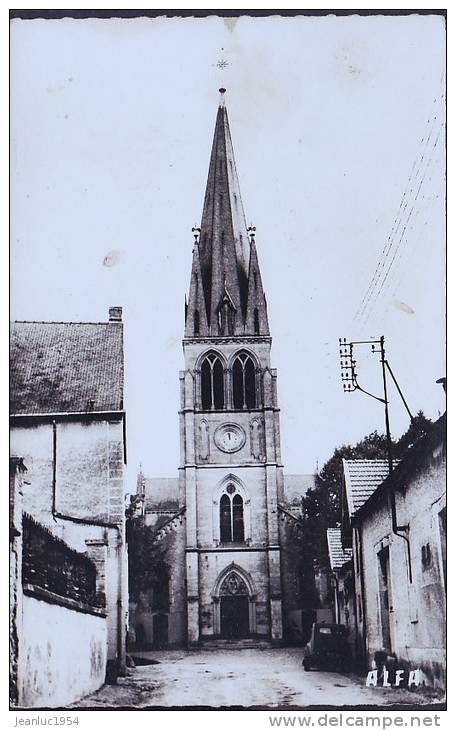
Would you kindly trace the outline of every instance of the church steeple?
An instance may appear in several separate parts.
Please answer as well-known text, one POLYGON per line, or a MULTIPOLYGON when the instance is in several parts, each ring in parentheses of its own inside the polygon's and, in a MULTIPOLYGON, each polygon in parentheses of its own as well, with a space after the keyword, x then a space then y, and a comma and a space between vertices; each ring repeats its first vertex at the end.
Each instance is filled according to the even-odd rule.
POLYGON ((185 337, 200 336, 269 335, 266 307, 259 270, 254 238, 249 239, 241 197, 234 156, 225 101, 225 89, 221 88, 214 135, 199 238, 195 244, 189 300, 187 310, 185 337))

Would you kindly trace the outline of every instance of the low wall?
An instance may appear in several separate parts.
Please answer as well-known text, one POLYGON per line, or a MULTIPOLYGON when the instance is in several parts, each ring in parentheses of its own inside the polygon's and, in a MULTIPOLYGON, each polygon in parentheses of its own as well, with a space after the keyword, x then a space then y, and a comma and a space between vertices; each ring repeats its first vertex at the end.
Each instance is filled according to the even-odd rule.
POLYGON ((58 597, 42 589, 36 589, 31 586, 24 586, 22 627, 20 633, 18 675, 19 707, 58 707, 67 705, 98 689, 105 681, 107 636, 106 615, 102 610, 91 608, 70 599, 58 597))

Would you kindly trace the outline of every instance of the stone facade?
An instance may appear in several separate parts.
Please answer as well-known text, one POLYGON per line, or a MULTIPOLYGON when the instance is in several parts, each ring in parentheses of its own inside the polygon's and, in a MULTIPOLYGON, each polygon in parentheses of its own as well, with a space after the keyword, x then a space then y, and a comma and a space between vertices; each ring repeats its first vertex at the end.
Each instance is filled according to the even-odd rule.
MULTIPOLYGON (((97 567, 97 594, 105 602, 104 655, 108 660, 109 673, 125 673, 128 598, 124 503, 125 431, 125 414, 123 408, 123 334, 120 308, 111 308, 109 323, 87 323, 19 322, 12 324, 11 403, 11 455, 20 459, 26 469, 27 486, 22 490, 21 509, 76 551, 87 554, 97 567)), ((65 636, 56 636, 52 651, 59 653, 58 641, 65 643, 65 636)), ((31 638, 23 634, 19 646, 31 638)))
POLYGON ((185 626, 187 643, 191 645, 217 640, 258 639, 281 643, 285 632, 302 631, 301 617, 290 617, 300 611, 296 590, 297 561, 292 558, 290 531, 296 527, 299 510, 299 483, 304 493, 312 480, 308 477, 292 477, 293 496, 288 505, 281 456, 277 373, 271 363, 271 338, 255 240, 255 231, 246 227, 223 91, 221 91, 200 230, 194 229, 195 240, 183 344, 185 369, 180 373, 180 461, 178 485, 158 480, 147 480, 149 490, 140 481, 138 493, 144 497, 146 522, 156 527, 158 536, 165 541, 172 567, 171 588, 176 608, 171 603, 169 615, 170 643, 182 639, 185 626), (281 523, 285 507, 289 507, 286 521, 281 523), (181 612, 183 598, 186 604, 185 615, 181 612))
POLYGON ((9 530, 10 548, 9 571, 9 597, 10 619, 9 629, 10 687, 10 701, 12 705, 17 705, 19 698, 19 677, 18 668, 19 648, 22 626, 23 599, 22 586, 22 510, 23 492, 25 485, 24 475, 27 471, 22 459, 13 457, 10 461, 9 488, 9 530))
MULTIPOLYGON (((113 662, 125 663, 125 649, 119 645, 119 622, 122 622, 122 633, 125 637, 126 625, 127 595, 123 503, 123 429, 122 418, 97 420, 95 416, 90 416, 87 422, 74 421, 38 422, 34 419, 26 424, 23 419, 19 424, 13 423, 11 429, 11 453, 21 454, 27 469, 28 487, 24 490, 23 510, 31 515, 74 549, 83 552, 88 550, 87 541, 101 540, 105 550, 106 563, 103 569, 108 616, 108 659, 113 662), (119 616, 119 605, 123 605, 123 618, 119 616)), ((98 549, 91 546, 91 558, 98 549)))
POLYGON ((181 418, 183 422, 183 461, 181 467, 186 499, 186 544, 189 642, 196 642, 205 636, 219 635, 217 593, 218 579, 233 565, 248 575, 249 599, 254 606, 249 618, 249 633, 281 640, 282 634, 280 555, 278 528, 278 499, 283 490, 283 472, 281 463, 276 385, 276 372, 270 369, 269 342, 246 342, 246 338, 237 338, 229 342, 184 342, 186 369, 181 375, 181 418), (262 393, 261 406, 250 411, 238 411, 233 408, 218 412, 204 412, 199 404, 199 367, 203 354, 215 348, 228 374, 235 354, 247 351, 255 360, 262 393), (242 545, 221 545, 219 507, 222 494, 229 484, 235 485, 244 502, 245 539, 242 545), (227 453, 218 447, 215 439, 217 430, 227 423, 238 426, 245 442, 234 453, 227 453), (196 439, 194 434, 201 434, 204 425, 208 445, 202 453, 201 437, 196 439), (254 442, 254 423, 260 433, 258 446, 254 442))
POLYGON ((443 416, 435 425, 430 434, 415 445, 393 472, 352 516, 352 537, 357 615, 358 644, 362 649, 366 664, 370 668, 375 652, 383 650, 396 656, 399 664, 408 669, 421 669, 428 684, 443 688, 445 679, 446 583, 446 420, 443 416), (393 532, 391 512, 391 492, 395 495, 398 525, 409 526, 405 532, 410 548, 410 561, 407 540, 393 532))

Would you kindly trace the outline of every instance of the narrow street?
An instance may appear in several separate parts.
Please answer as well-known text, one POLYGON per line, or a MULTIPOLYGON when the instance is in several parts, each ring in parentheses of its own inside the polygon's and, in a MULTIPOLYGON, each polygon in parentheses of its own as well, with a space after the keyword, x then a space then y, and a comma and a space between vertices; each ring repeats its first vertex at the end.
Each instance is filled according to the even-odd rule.
POLYGON ((216 708, 225 706, 288 708, 355 705, 423 704, 430 701, 418 693, 400 689, 365 688, 362 677, 317 671, 305 672, 301 665, 302 649, 288 649, 256 649, 223 651, 160 651, 148 653, 147 658, 158 663, 138 666, 128 670, 128 677, 119 679, 117 685, 105 686, 95 693, 74 704, 72 708, 141 708, 210 706, 216 708))

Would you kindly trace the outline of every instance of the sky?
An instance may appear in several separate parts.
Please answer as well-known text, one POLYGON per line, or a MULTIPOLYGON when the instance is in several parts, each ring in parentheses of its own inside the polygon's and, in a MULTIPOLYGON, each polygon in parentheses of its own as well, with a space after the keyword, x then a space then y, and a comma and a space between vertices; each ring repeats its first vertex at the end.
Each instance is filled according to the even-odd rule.
MULTIPOLYGON (((147 476, 176 476, 179 458, 179 372, 183 367, 184 296, 189 287, 193 238, 190 228, 200 222, 220 86, 226 87, 226 102, 247 223, 257 226, 256 240, 272 335, 272 365, 277 368, 283 462, 287 473, 310 473, 323 464, 340 444, 355 443, 373 430, 384 431, 383 405, 359 392, 344 394, 340 374, 338 337, 366 341, 384 334, 388 359, 413 414, 422 409, 432 420, 445 410, 444 392, 435 381, 445 374, 445 28, 442 16, 403 16, 191 19, 13 20, 11 26, 11 317, 18 320, 107 321, 109 306, 120 305, 124 311, 129 490, 133 492, 139 463, 147 476)), ((368 344, 355 347, 360 385, 381 396, 381 363, 368 344)), ((399 436, 408 428, 408 414, 390 382, 390 416, 393 435, 399 436)))

